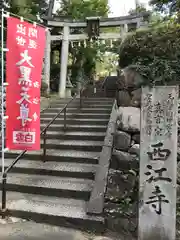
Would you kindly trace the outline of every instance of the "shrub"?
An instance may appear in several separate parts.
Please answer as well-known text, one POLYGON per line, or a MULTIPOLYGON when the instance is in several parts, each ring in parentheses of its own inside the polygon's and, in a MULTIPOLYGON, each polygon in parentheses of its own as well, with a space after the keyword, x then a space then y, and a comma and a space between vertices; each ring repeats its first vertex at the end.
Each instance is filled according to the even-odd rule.
POLYGON ((146 29, 137 31, 128 36, 121 46, 120 49, 120 54, 119 67, 123 68, 129 65, 135 65, 137 70, 144 78, 144 84, 152 85, 153 84, 160 85, 169 84, 174 84, 179 82, 180 72, 180 25, 173 23, 166 23, 160 25, 156 27, 150 27, 146 29))

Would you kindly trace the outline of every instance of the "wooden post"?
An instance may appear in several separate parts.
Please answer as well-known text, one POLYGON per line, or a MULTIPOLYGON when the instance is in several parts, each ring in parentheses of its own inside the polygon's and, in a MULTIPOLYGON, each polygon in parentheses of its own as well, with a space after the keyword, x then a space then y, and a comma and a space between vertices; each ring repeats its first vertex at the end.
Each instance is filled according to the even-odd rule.
POLYGON ((44 68, 44 80, 47 84, 48 85, 47 94, 49 94, 50 90, 50 66, 51 50, 51 37, 50 32, 51 31, 47 30, 46 35, 46 44, 45 53, 44 68))
POLYGON ((141 116, 141 135, 140 158, 140 179, 139 202, 139 233, 138 240, 175 240, 176 234, 176 185, 177 163, 177 129, 178 107, 178 86, 157 86, 159 87, 150 88, 146 87, 142 89, 141 116))

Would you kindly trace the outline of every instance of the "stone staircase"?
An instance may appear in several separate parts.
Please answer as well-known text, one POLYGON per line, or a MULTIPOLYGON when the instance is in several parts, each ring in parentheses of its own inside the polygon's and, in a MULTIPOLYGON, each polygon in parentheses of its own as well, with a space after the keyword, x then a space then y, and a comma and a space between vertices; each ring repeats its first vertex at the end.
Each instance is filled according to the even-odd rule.
MULTIPOLYGON (((94 178, 98 164, 98 158, 101 151, 113 103, 113 99, 101 98, 89 98, 84 100, 82 109, 79 109, 79 98, 73 101, 67 110, 67 127, 65 132, 63 128, 63 114, 50 126, 47 132, 47 145, 46 162, 42 162, 42 151, 27 152, 24 156, 13 168, 8 174, 7 179, 7 207, 9 216, 17 217, 41 223, 45 223, 53 225, 90 229, 103 227, 104 221, 103 217, 87 215, 86 212, 87 205, 94 183, 94 178)), ((41 128, 42 130, 58 112, 69 100, 59 100, 53 103, 51 107, 41 114, 41 128)), ((6 153, 5 166, 8 167, 21 151, 10 151, 6 153)))

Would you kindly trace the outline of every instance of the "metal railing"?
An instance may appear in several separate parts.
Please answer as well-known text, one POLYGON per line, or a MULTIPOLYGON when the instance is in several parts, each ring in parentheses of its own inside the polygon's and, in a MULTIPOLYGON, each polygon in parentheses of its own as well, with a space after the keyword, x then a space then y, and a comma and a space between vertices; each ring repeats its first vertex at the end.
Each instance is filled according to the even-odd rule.
MULTIPOLYGON (((60 110, 54 117, 46 126, 41 132, 41 136, 43 137, 43 156, 42 158, 45 163, 46 159, 46 149, 47 151, 46 147, 47 133, 47 132, 49 128, 59 116, 62 113, 64 113, 64 129, 65 131, 67 126, 66 121, 66 119, 67 109, 71 102, 72 102, 76 99, 77 95, 76 95, 60 110)), ((81 98, 82 98, 80 93, 80 109, 82 104, 81 98)))
MULTIPOLYGON (((64 130, 66 130, 67 126, 66 120, 67 118, 67 109, 70 104, 76 99, 78 95, 77 94, 61 109, 47 125, 41 132, 41 134, 40 134, 43 138, 43 152, 42 159, 44 163, 46 160, 46 149, 47 131, 49 128, 59 116, 62 113, 64 113, 64 130)), ((3 174, 2 179, 2 210, 1 208, 2 218, 6 217, 5 216, 6 210, 6 202, 7 184, 7 175, 21 158, 22 158, 27 151, 28 150, 24 150, 12 163, 9 167, 7 167, 3 174)), ((80 92, 80 96, 79 100, 80 100, 79 104, 80 108, 82 108, 83 102, 83 91, 88 83, 87 83, 81 88, 80 92)), ((42 110, 41 113, 42 113, 49 108, 51 107, 49 105, 48 108, 42 110)))

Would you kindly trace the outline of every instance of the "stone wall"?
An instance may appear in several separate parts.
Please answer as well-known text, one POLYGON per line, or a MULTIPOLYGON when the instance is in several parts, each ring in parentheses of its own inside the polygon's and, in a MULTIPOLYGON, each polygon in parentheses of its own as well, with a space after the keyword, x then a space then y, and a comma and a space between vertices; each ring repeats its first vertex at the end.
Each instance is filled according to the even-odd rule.
POLYGON ((140 107, 141 99, 141 84, 143 83, 143 79, 140 75, 136 70, 136 66, 131 65, 122 70, 117 82, 117 93, 116 97, 118 108, 119 106, 123 107, 127 107, 131 106, 136 107, 140 107))
POLYGON ((108 228, 113 231, 124 232, 129 235, 133 235, 131 239, 136 236, 137 230, 138 187, 139 162, 140 144, 140 109, 135 107, 119 107, 117 110, 117 115, 116 130, 114 134, 114 138, 113 151, 108 178, 108 182, 105 200, 105 211, 107 222, 108 228))
MULTIPOLYGON (((104 209, 106 217, 107 225, 110 230, 118 232, 127 234, 127 238, 133 239, 133 237, 137 238, 138 214, 138 199, 139 177, 140 136, 140 108, 132 107, 118 107, 117 110, 117 115, 116 130, 114 134, 113 152, 109 171, 107 189, 105 197, 105 207, 104 209)), ((177 239, 180 239, 180 136, 178 136, 178 148, 177 159, 178 163, 177 174, 177 239)), ((179 121, 180 123, 180 116, 179 121)))
MULTIPOLYGON (((141 95, 141 87, 143 80, 141 76, 136 71, 134 66, 128 66, 127 68, 123 69, 121 74, 117 83, 117 93, 116 97, 117 103, 117 114, 116 129, 114 136, 113 151, 109 171, 107 189, 105 197, 105 206, 104 210, 106 217, 107 225, 110 230, 120 232, 120 233, 125 232, 126 239, 133 239, 133 237, 137 238, 138 217, 139 171, 140 149, 140 117, 141 95)), ((178 137, 178 148, 177 159, 178 163, 177 174, 177 239, 180 239, 180 134, 178 137)), ((180 124, 180 108, 179 111, 179 117, 178 121, 180 124)))
MULTIPOLYGON (((141 76, 136 71, 136 66, 128 66, 127 68, 123 69, 117 83, 117 93, 116 97, 117 103, 117 114, 116 129, 114 136, 113 151, 109 171, 107 189, 105 197, 105 207, 104 209, 108 228, 114 231, 127 233, 126 239, 135 237, 137 240, 138 212, 139 177, 140 133, 140 117, 141 95, 141 87, 143 80, 141 76)), ((179 220, 179 225, 178 229, 180 229, 180 163, 178 163, 177 192, 177 224, 179 220)), ((178 162, 180 159, 180 138, 179 136, 178 147, 178 162)))

